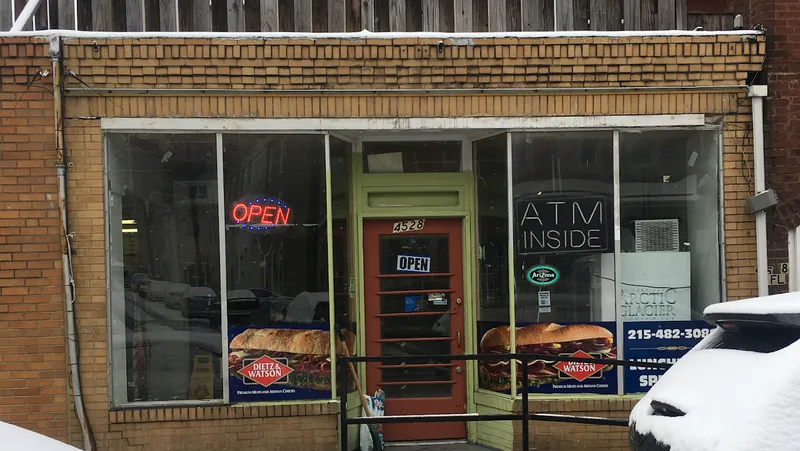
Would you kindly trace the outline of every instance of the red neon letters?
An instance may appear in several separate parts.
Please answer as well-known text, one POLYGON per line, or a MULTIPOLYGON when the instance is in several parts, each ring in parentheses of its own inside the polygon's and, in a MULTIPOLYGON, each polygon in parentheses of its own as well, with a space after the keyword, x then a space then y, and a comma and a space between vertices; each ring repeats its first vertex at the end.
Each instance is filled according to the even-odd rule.
POLYGON ((232 218, 239 224, 259 226, 284 225, 288 224, 291 208, 280 205, 266 205, 238 203, 232 208, 232 218))

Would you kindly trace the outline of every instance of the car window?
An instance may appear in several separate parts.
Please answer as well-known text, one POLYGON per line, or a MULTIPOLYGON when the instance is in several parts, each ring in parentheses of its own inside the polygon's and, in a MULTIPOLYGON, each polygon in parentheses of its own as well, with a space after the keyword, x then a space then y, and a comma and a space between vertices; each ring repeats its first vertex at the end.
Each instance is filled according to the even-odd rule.
POLYGON ((764 353, 774 352, 784 348, 800 340, 800 328, 768 324, 759 324, 739 323, 735 330, 726 330, 722 333, 718 342, 712 347, 718 349, 728 349, 764 353))

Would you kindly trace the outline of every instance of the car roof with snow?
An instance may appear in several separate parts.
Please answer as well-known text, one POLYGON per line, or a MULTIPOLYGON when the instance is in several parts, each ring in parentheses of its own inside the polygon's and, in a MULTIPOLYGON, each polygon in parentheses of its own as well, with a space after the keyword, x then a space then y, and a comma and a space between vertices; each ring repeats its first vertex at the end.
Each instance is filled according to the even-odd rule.
POLYGON ((800 314, 800 292, 792 292, 788 293, 763 297, 758 297, 735 301, 724 302, 711 305, 704 310, 704 314, 708 315, 731 314, 753 314, 764 315, 787 314, 800 314))

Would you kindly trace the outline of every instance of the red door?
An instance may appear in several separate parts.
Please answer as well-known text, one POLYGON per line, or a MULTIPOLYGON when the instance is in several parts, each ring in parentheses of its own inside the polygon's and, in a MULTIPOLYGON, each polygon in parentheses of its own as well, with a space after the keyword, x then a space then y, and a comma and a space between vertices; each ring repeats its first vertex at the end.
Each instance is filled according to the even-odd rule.
MULTIPOLYGON (((462 228, 460 219, 408 219, 391 220, 366 220, 364 224, 366 343, 366 355, 451 355, 464 353, 462 228)), ((445 360, 411 364, 395 363, 371 363, 367 365, 367 387, 370 394, 380 388, 386 393, 385 415, 466 413, 466 384, 464 362, 445 360)), ((443 423, 385 424, 384 437, 388 441, 466 438, 466 423, 443 423)))

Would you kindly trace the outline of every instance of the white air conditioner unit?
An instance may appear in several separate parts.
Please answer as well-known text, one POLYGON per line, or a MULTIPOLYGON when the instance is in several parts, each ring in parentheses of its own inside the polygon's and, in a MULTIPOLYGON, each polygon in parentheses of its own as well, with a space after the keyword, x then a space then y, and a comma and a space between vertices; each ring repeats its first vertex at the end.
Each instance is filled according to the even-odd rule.
POLYGON ((635 238, 636 252, 679 252, 679 223, 678 219, 661 219, 659 220, 640 220, 634 221, 635 227, 635 238))

